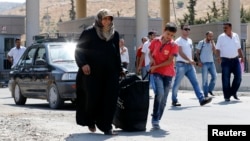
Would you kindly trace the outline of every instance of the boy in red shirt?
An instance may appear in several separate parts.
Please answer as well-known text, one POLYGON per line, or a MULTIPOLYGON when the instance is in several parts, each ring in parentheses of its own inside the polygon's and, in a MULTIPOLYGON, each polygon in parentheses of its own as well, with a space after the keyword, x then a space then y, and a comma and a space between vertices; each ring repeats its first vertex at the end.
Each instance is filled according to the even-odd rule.
POLYGON ((178 45, 174 42, 173 38, 177 30, 177 26, 173 23, 167 23, 165 27, 164 31, 160 37, 155 39, 151 42, 150 49, 150 59, 151 61, 150 72, 153 76, 156 88, 156 93, 155 93, 153 109, 152 120, 152 124, 153 128, 160 128, 159 123, 160 120, 163 114, 167 99, 168 94, 171 87, 172 79, 175 75, 174 62, 174 57, 176 57, 178 53, 178 45))

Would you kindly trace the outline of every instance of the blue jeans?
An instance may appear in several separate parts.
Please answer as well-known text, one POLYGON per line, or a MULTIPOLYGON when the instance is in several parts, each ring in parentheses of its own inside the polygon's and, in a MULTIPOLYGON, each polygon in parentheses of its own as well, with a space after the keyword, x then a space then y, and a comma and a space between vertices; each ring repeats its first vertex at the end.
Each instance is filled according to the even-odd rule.
POLYGON ((156 73, 151 75, 155 76, 154 77, 154 79, 156 91, 154 99, 153 112, 152 117, 153 115, 153 121, 159 121, 161 118, 165 108, 169 91, 171 87, 172 77, 170 76, 164 76, 156 73))
MULTIPOLYGON (((146 80, 149 80, 149 83, 154 92, 155 95, 156 91, 155 88, 156 90, 155 85, 154 79, 152 74, 149 74, 147 78, 146 76, 146 80)), ((148 71, 149 73, 150 65, 146 65, 148 66, 145 66, 146 73, 143 75, 142 73, 142 79, 147 73, 148 71)))
POLYGON ((210 91, 212 92, 215 86, 217 76, 216 69, 214 62, 204 62, 206 63, 202 63, 202 84, 203 92, 205 96, 208 96, 208 92, 210 91), (208 72, 211 76, 210 82, 208 82, 208 72))
POLYGON ((224 98, 226 99, 230 99, 231 96, 236 96, 237 91, 240 86, 242 78, 242 75, 240 63, 238 57, 236 57, 232 59, 224 58, 222 57, 221 61, 222 75, 222 83, 224 98), (234 76, 232 83, 232 85, 230 85, 231 81, 230 82, 231 74, 232 72, 234 76))
POLYGON ((177 95, 178 91, 181 81, 185 75, 188 78, 191 83, 194 90, 197 98, 199 101, 200 103, 203 99, 204 100, 203 92, 201 90, 197 79, 196 72, 196 71, 193 65, 187 63, 179 62, 177 60, 176 65, 176 74, 172 90, 172 101, 173 103, 178 102, 177 95))
POLYGON ((146 77, 145 76, 146 76, 147 72, 147 70, 146 66, 145 66, 141 68, 141 76, 143 80, 144 76, 146 81, 147 79, 148 81, 148 77, 146 77))

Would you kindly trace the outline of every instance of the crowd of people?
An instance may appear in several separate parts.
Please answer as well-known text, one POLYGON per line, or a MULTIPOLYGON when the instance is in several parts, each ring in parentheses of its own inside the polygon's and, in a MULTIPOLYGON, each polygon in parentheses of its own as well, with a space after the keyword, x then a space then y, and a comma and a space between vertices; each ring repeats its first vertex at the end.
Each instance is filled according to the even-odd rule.
MULTIPOLYGON (((188 24, 184 24, 180 25, 181 35, 175 39, 174 38, 178 28, 175 23, 170 22, 165 25, 163 32, 158 37, 156 31, 149 31, 147 36, 141 38, 141 44, 136 51, 136 59, 135 66, 136 74, 149 81, 154 93, 154 99, 151 123, 153 128, 160 129, 159 123, 164 112, 170 90, 171 94, 172 106, 177 107, 182 106, 177 96, 182 79, 186 76, 192 85, 194 92, 200 106, 204 106, 212 101, 213 91, 216 84, 217 77, 217 73, 214 59, 221 65, 222 83, 222 89, 225 102, 229 102, 232 96, 235 100, 240 100, 237 93, 242 81, 242 72, 241 63, 245 63, 238 34, 232 31, 232 24, 228 22, 223 24, 223 28, 224 32, 219 35, 215 44, 213 31, 207 31, 204 35, 205 37, 199 41, 195 49, 196 61, 194 59, 194 48, 192 39, 189 37, 191 29, 188 24), (197 79, 197 75, 195 66, 200 67, 202 76, 201 86, 197 79), (231 73, 234 76, 231 82, 231 73)), ((115 29, 112 15, 108 9, 101 9, 97 14, 93 25, 85 29, 79 38, 75 52, 76 63, 79 68, 76 79, 76 93, 77 97, 76 106, 76 124, 83 126, 87 126, 91 132, 96 132, 96 128, 108 135, 118 135, 113 130, 112 124, 117 104, 120 89, 119 86, 119 79, 121 75, 125 75, 123 69, 128 67, 130 62, 129 57, 129 48, 125 46, 125 41, 115 29)), ((21 39, 15 39, 16 46, 11 49, 8 54, 8 59, 14 67, 27 47, 21 46, 21 39)))
MULTIPOLYGON (((179 86, 185 75, 191 83, 200 106, 210 103, 212 101, 213 91, 216 84, 217 74, 214 60, 214 56, 221 65, 222 73, 222 86, 224 98, 226 102, 230 101, 231 95, 234 99, 239 100, 237 93, 239 87, 241 83, 242 73, 240 63, 244 62, 244 57, 242 52, 239 38, 237 34, 233 32, 231 23, 223 23, 224 32, 218 38, 217 43, 214 42, 213 31, 207 31, 204 38, 200 40, 196 48, 197 62, 193 59, 194 54, 193 52, 194 48, 192 39, 188 37, 192 28, 187 24, 180 25, 181 35, 174 40, 175 34, 178 28, 175 23, 170 22, 165 25, 164 30, 158 37, 155 31, 150 31, 147 36, 141 38, 142 44, 137 48, 135 65, 136 69, 136 74, 141 75, 142 78, 146 77, 150 81, 150 85, 154 93, 154 100, 151 123, 153 128, 160 128, 159 124, 165 108, 170 89, 172 88, 172 106, 177 107, 181 105, 177 97, 179 86), (201 88, 197 79, 196 70, 195 66, 201 67, 202 77, 202 81, 201 88), (231 85, 230 83, 231 73, 234 77, 231 85), (212 75, 210 81, 208 75, 212 75)), ((126 47, 124 39, 119 37, 119 33, 115 29, 113 21, 113 17, 109 10, 105 9, 101 9, 96 16, 94 24, 83 31, 80 37, 75 53, 76 62, 79 68, 76 81, 76 92, 77 96, 76 109, 76 118, 77 124, 88 127, 91 132, 96 132, 96 126, 99 130, 103 131, 105 135, 116 135, 112 128, 112 122, 119 93, 119 76, 123 75, 123 68, 128 68, 129 62, 129 48, 126 47)))

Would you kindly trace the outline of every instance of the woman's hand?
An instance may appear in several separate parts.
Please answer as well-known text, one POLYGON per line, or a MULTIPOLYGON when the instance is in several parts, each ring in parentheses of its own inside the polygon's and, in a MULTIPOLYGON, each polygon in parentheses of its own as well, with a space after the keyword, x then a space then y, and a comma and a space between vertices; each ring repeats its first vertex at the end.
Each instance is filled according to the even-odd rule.
POLYGON ((82 68, 81 68, 84 74, 86 75, 90 75, 91 71, 90 67, 87 63, 86 65, 82 66, 82 68))

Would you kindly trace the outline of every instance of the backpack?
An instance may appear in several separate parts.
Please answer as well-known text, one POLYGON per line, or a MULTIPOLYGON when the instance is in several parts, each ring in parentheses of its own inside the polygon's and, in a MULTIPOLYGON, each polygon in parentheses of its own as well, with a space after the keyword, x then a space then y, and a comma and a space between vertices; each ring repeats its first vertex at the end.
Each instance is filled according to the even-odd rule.
POLYGON ((198 60, 198 55, 199 55, 199 58, 201 53, 201 52, 205 41, 203 39, 203 42, 201 46, 200 53, 198 54, 197 52, 198 51, 195 51, 193 60, 198 63, 199 59, 198 60))

